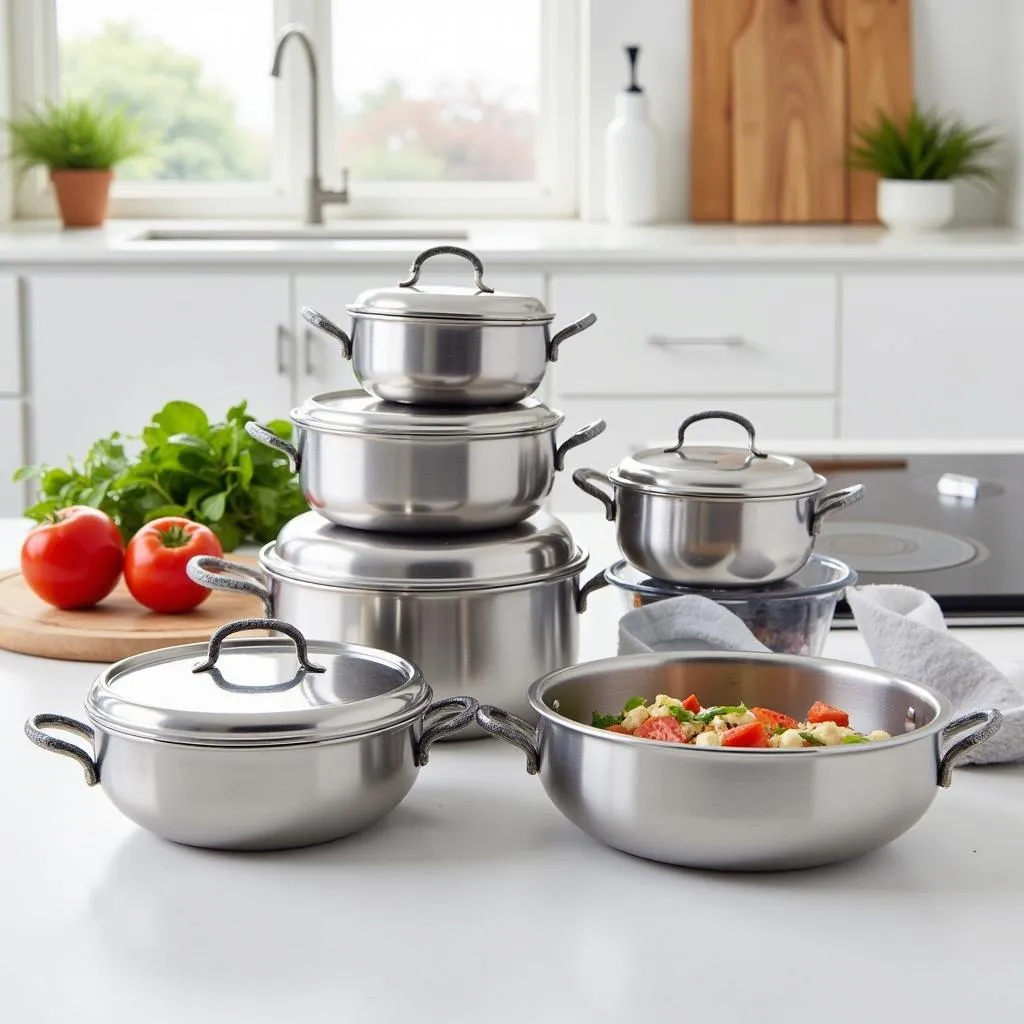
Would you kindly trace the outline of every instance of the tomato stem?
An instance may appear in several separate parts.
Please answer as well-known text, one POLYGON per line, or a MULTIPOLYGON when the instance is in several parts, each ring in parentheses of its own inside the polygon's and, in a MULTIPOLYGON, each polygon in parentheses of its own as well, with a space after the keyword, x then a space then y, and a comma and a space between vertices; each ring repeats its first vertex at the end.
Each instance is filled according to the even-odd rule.
POLYGON ((174 524, 159 531, 160 542, 163 546, 170 549, 184 547, 190 542, 190 535, 184 527, 179 524, 174 524))

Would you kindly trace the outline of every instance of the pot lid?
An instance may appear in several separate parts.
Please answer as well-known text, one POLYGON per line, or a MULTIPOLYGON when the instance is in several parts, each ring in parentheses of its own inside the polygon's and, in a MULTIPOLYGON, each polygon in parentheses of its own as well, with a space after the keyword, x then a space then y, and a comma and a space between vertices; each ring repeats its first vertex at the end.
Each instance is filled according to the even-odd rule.
POLYGON ((754 427, 746 418, 731 412, 714 410, 696 414, 686 419, 679 428, 678 444, 670 448, 653 448, 637 452, 622 462, 609 475, 613 482, 657 493, 714 497, 749 498, 806 494, 821 490, 825 480, 807 463, 792 456, 764 453, 757 448, 754 427), (684 433, 695 422, 709 419, 724 419, 740 424, 748 433, 748 447, 684 445, 684 433))
POLYGON ((381 434, 395 436, 466 436, 525 435, 553 430, 564 421, 564 415, 534 399, 527 399, 514 405, 486 409, 470 408, 419 407, 381 401, 360 390, 346 390, 315 395, 291 412, 291 418, 298 426, 320 432, 343 434, 381 434))
POLYGON ((423 251, 413 260, 408 277, 394 286, 363 291, 347 308, 351 314, 409 319, 442 319, 507 322, 512 323, 549 323, 553 318, 539 298, 491 289, 483 280, 484 267, 478 256, 469 250, 453 245, 439 245, 423 251), (460 256, 470 263, 474 272, 473 287, 430 286, 417 284, 423 265, 431 257, 444 254, 460 256))
POLYGON ((575 544, 565 524, 543 511, 514 526, 501 529, 449 535, 382 534, 348 529, 332 524, 312 510, 291 520, 260 553, 260 564, 271 574, 318 585, 377 590, 462 590, 519 585, 563 577, 579 572, 587 563, 588 553, 575 544))
POLYGON ((132 656, 109 667, 93 684, 85 704, 90 718, 107 731, 182 744, 245 747, 316 742, 353 736, 411 721, 423 713, 430 701, 430 690, 416 666, 388 652, 354 644, 304 639, 296 628, 279 620, 257 619, 231 622, 212 635, 210 642, 176 646, 132 656), (272 629, 286 636, 224 641, 229 634, 250 629, 272 629))

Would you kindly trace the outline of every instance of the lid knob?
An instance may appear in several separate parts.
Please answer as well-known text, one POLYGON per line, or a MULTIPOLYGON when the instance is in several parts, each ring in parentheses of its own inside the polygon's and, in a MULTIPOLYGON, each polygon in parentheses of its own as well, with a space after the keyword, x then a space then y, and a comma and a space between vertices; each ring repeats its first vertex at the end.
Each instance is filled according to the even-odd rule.
POLYGON ((434 256, 447 254, 460 256, 470 262, 474 270, 474 283, 479 293, 493 293, 494 289, 484 283, 482 278, 484 270, 482 262, 476 254, 467 249, 458 246, 446 245, 439 245, 427 249, 416 256, 410 267, 409 277, 398 283, 398 287, 405 288, 414 286, 418 281, 424 263, 434 256))
POLYGON ((192 670, 194 674, 213 670, 220 655, 223 642, 227 637, 234 633, 256 629, 272 630, 286 635, 294 642, 298 659, 303 669, 308 672, 321 673, 326 671, 324 666, 317 665, 309 661, 306 638, 296 627, 282 620, 271 618, 253 618, 232 621, 219 628, 210 638, 206 660, 195 665, 192 670))
POLYGON ((712 419, 722 419, 737 423, 745 428, 748 436, 748 447, 751 454, 757 458, 767 458, 767 454, 756 448, 755 429, 751 421, 739 414, 723 410, 709 410, 688 416, 680 426, 678 432, 678 442, 676 446, 663 449, 667 453, 674 453, 681 454, 686 429, 697 422, 712 419))

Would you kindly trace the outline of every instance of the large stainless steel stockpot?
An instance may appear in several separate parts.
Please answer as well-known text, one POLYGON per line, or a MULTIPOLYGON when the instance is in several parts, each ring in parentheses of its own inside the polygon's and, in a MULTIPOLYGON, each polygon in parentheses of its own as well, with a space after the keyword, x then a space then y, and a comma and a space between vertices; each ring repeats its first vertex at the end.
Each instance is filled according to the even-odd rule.
POLYGON ((949 786, 954 763, 971 748, 991 737, 1002 723, 998 710, 978 711, 953 720, 947 699, 928 688, 877 669, 789 655, 687 652, 635 655, 586 663, 550 674, 530 687, 530 702, 540 721, 536 728, 502 710, 481 705, 476 717, 481 726, 525 751, 529 773, 538 774, 550 798, 567 818, 599 841, 640 857, 692 867, 731 870, 769 870, 811 867, 855 857, 888 843, 909 829, 928 810, 939 786, 949 786), (884 729, 894 736, 890 741, 788 750, 699 747, 644 739, 590 727, 592 711, 617 711, 634 694, 651 699, 659 692, 682 699, 694 692, 704 705, 767 706, 802 719, 815 699, 849 710, 852 724, 865 730, 884 729), (947 747, 947 740, 970 727, 974 731, 947 747))
POLYGON ((806 563, 824 516, 854 503, 863 496, 863 486, 858 484, 821 496, 827 481, 805 462, 791 456, 765 453, 757 449, 753 424, 737 413, 715 410, 691 415, 679 427, 677 445, 666 449, 656 448, 637 452, 606 474, 587 468, 573 473, 575 485, 604 504, 607 519, 616 521, 618 545, 628 562, 654 578, 696 587, 728 588, 770 584, 791 576, 806 563), (726 419, 742 425, 748 433, 749 448, 684 445, 684 433, 694 423, 710 419, 726 419))
POLYGON ((303 307, 303 319, 340 341, 343 357, 352 360, 354 375, 368 393, 383 400, 417 405, 482 406, 515 404, 533 393, 541 382, 548 362, 557 360, 560 343, 595 324, 596 316, 588 315, 550 335, 552 315, 538 298, 495 290, 483 282, 483 264, 473 252, 457 246, 439 245, 421 252, 412 263, 408 278, 394 287, 365 291, 346 307, 352 319, 351 336, 317 311, 303 307), (458 256, 473 265, 474 288, 428 286, 417 284, 424 262, 443 253, 458 256))
POLYGON ((131 820, 166 839, 189 845, 230 850, 265 850, 303 846, 332 840, 361 830, 389 813, 408 792, 435 739, 469 725, 477 705, 471 698, 455 697, 433 703, 431 691, 417 667, 396 655, 362 646, 306 639, 292 624, 269 618, 231 622, 214 633, 209 643, 178 646, 126 658, 103 671, 85 699, 89 725, 60 715, 42 714, 29 718, 24 730, 36 745, 79 761, 89 786, 100 783, 108 798, 131 820), (223 641, 233 632, 264 628, 285 633, 293 643, 274 638, 223 641), (48 734, 48 728, 72 732, 91 742, 93 752, 48 734))
POLYGON ((285 453, 299 473, 302 490, 311 507, 336 524, 359 529, 419 533, 450 533, 497 528, 519 522, 535 512, 551 490, 555 472, 562 469, 567 451, 598 436, 606 428, 603 420, 595 421, 557 444, 556 434, 565 417, 532 398, 516 405, 484 410, 417 408, 379 401, 360 391, 342 391, 312 396, 290 414, 299 431, 297 448, 253 421, 245 426, 252 437, 285 453))
MULTIPOLYGON (((543 512, 507 529, 439 537, 374 533, 339 528, 312 511, 294 519, 259 553, 259 570, 204 556, 193 558, 187 567, 191 579, 213 589, 243 591, 260 597, 269 613, 294 623, 307 634, 387 649, 417 664, 438 697, 462 693, 515 709, 518 714, 530 716, 527 688, 539 676, 576 661, 578 653, 578 614, 583 610, 590 587, 603 583, 603 573, 583 588, 578 580, 589 558, 560 521, 543 512)), ((475 729, 459 733, 460 739, 481 733, 475 729)))

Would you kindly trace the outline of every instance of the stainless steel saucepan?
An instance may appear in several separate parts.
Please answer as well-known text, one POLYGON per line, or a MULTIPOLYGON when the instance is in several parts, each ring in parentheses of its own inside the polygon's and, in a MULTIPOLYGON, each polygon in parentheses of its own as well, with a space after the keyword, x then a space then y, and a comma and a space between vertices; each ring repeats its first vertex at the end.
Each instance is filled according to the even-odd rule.
POLYGON ((83 767, 87 785, 100 784, 111 802, 132 821, 164 838, 188 845, 231 850, 270 850, 325 842, 359 831, 391 812, 410 789, 433 741, 471 724, 477 704, 471 697, 453 697, 433 703, 431 690, 417 667, 396 655, 364 646, 307 639, 291 624, 269 618, 231 622, 214 633, 209 643, 178 646, 132 656, 107 668, 94 683, 86 699, 87 724, 61 715, 35 714, 24 726, 29 739, 43 749, 73 758, 83 767), (274 630, 290 637, 224 641, 232 633, 251 629, 274 630), (49 734, 55 728, 88 740, 92 751, 49 734))
POLYGON ((732 588, 766 585, 788 578, 806 564, 824 516, 861 500, 864 488, 859 484, 821 496, 827 482, 804 461, 790 456, 764 453, 757 448, 753 424, 737 413, 715 410, 691 415, 680 425, 676 446, 638 451, 607 474, 581 468, 572 475, 575 485, 604 504, 607 519, 616 521, 618 546, 629 563, 654 578, 695 587, 732 588), (742 425, 748 433, 748 448, 684 445, 684 434, 692 424, 709 419, 725 419, 742 425))
POLYGON ((315 395, 290 413, 300 435, 295 447, 254 421, 245 426, 251 437, 286 454, 299 473, 302 490, 311 507, 336 524, 357 529, 417 533, 448 533, 491 529, 511 525, 535 513, 551 490, 555 473, 563 468, 566 452, 602 434, 606 422, 597 420, 558 443, 556 437, 565 415, 531 398, 515 405, 482 410, 426 408, 418 409, 377 400, 358 390, 315 395))
POLYGON ((788 655, 679 652, 635 655, 586 663, 550 674, 532 685, 528 699, 539 720, 536 728, 501 709, 480 705, 478 724, 525 751, 530 774, 539 774, 548 796, 566 817, 600 842, 644 858, 692 867, 731 870, 769 870, 811 867, 858 856, 890 842, 910 828, 929 808, 939 787, 949 786, 955 761, 997 732, 1002 720, 997 709, 978 711, 952 720, 949 702, 930 688, 873 668, 788 655), (893 735, 890 741, 788 750, 701 747, 643 739, 590 726, 592 712, 617 712, 632 695, 653 699, 659 692, 681 699, 694 692, 704 705, 767 706, 802 720, 815 699, 844 708, 861 731, 883 729, 893 735), (969 729, 973 731, 953 743, 951 738, 969 729))
POLYGON ((553 316, 538 298, 495 290, 483 282, 484 267, 476 254, 459 246, 439 245, 421 252, 411 264, 409 276, 396 286, 363 292, 347 308, 352 320, 351 336, 319 312, 303 307, 303 319, 341 342, 341 354, 352 361, 355 377, 368 393, 382 400, 416 405, 485 406, 514 404, 531 395, 541 383, 547 363, 557 360, 560 344, 597 322, 592 313, 550 335, 553 316), (443 254, 459 256, 470 263, 474 272, 474 288, 426 286, 417 283, 425 261, 443 254))

